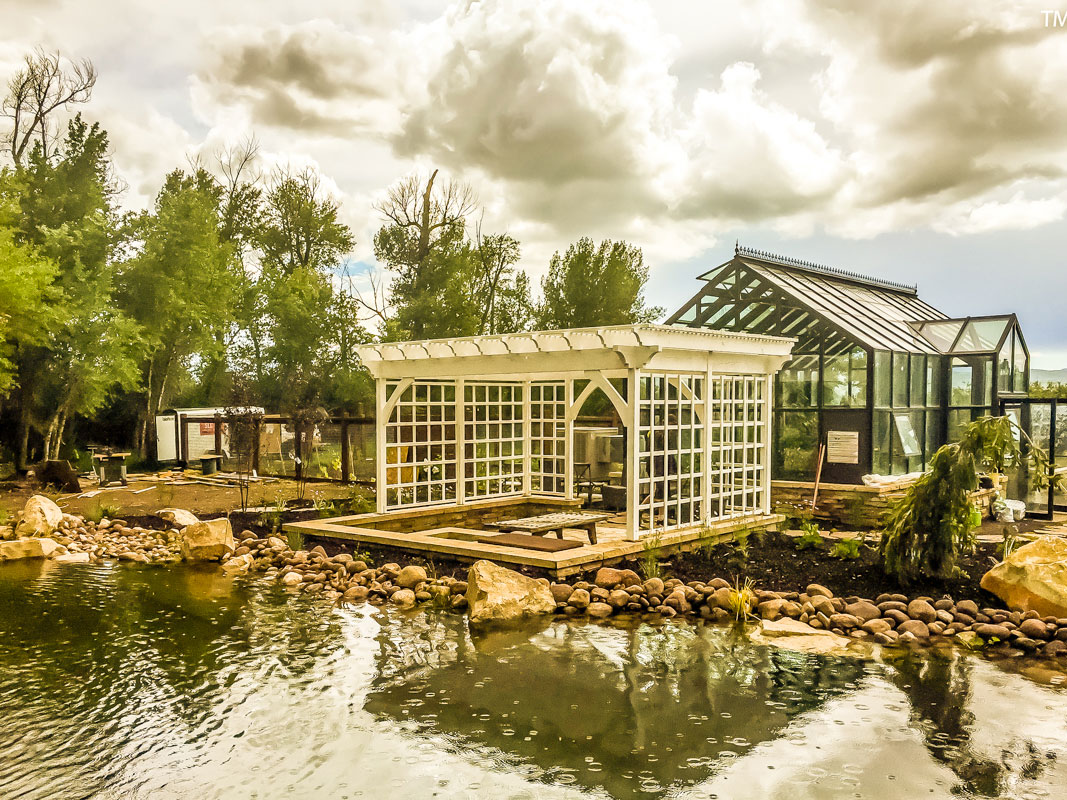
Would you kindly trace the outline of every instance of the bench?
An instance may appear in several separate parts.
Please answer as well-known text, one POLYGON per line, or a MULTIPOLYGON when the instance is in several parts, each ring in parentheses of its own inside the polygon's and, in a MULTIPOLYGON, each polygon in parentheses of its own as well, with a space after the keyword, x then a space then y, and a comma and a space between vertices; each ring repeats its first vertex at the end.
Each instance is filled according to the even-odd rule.
POLYGON ((554 531, 559 539, 563 539, 563 531, 568 528, 586 531, 591 544, 597 544, 596 525, 609 519, 614 515, 582 512, 572 512, 568 513, 556 513, 524 518, 519 518, 485 523, 504 532, 523 533, 541 537, 554 531))

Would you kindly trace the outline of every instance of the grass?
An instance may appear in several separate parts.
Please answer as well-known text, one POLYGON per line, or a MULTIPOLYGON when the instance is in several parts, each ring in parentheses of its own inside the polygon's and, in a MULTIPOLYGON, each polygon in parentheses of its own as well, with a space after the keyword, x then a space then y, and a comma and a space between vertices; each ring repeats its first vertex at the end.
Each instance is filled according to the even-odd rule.
POLYGON ((662 544, 662 531, 654 531, 643 539, 641 561, 643 575, 647 579, 661 577, 661 569, 658 557, 658 552, 662 544))
POLYGON ((742 583, 736 579, 734 585, 729 591, 729 596, 727 601, 728 609, 733 613, 735 622, 740 622, 747 618, 751 606, 755 598, 754 583, 751 578, 745 578, 742 583))
POLYGON ((272 534, 277 533, 281 528, 285 507, 285 502, 280 496, 275 498, 274 502, 270 508, 262 513, 260 518, 261 524, 269 529, 272 534))

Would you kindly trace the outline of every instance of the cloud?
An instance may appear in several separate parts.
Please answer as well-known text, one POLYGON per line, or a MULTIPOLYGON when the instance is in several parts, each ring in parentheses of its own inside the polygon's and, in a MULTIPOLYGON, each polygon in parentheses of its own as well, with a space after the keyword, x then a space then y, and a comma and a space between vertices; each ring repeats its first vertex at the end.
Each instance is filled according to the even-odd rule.
POLYGON ((208 38, 206 60, 194 79, 193 89, 204 117, 241 108, 250 124, 282 128, 309 134, 341 137, 384 132, 397 123, 396 74, 381 37, 350 31, 328 20, 315 20, 297 24, 245 25, 222 28, 208 38))

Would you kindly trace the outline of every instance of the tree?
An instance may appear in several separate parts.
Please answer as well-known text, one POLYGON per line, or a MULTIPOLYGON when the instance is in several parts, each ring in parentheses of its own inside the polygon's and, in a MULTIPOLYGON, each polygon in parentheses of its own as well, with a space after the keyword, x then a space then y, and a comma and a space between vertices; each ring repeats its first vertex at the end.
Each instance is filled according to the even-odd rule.
POLYGON ((8 83, 8 92, 1 105, 3 115, 11 119, 11 131, 3 139, 11 153, 15 166, 21 166, 33 146, 39 147, 43 158, 48 159, 59 137, 53 117, 58 110, 89 101, 97 79, 97 73, 93 64, 87 59, 71 63, 65 68, 59 54, 38 49, 25 57, 24 67, 15 73, 8 83))
POLYGON ((24 188, 19 195, 19 228, 16 238, 56 264, 55 289, 57 324, 45 343, 20 349, 18 360, 19 429, 16 444, 18 465, 26 464, 30 431, 35 428, 44 438, 44 457, 56 458, 67 422, 76 414, 90 414, 98 408, 117 390, 137 384, 140 341, 139 328, 114 302, 112 254, 116 244, 116 221, 113 205, 115 190, 109 171, 107 134, 96 124, 89 126, 79 115, 69 122, 66 135, 51 155, 40 142, 34 146, 24 167, 17 172, 24 188))
POLYGON ((1005 469, 1021 465, 1028 457, 1032 462, 1032 489, 1037 490, 1047 488, 1050 480, 1060 480, 1050 474, 1047 454, 1027 440, 1029 455, 1024 455, 1018 436, 1026 436, 1008 417, 984 417, 969 424, 963 431, 958 442, 942 446, 933 456, 928 469, 907 491, 891 512, 880 545, 886 572, 906 585, 920 578, 946 579, 955 576, 959 556, 975 548, 974 530, 980 525, 981 517, 971 502, 970 495, 979 487, 979 471, 1003 473, 1005 469))
POLYGON ((377 206, 387 222, 375 235, 375 253, 378 260, 397 273, 390 286, 393 314, 387 315, 382 309, 363 303, 384 321, 386 339, 419 339, 506 332, 525 328, 529 321, 529 283, 515 268, 521 250, 518 241, 506 234, 481 235, 480 228, 473 242, 467 235, 467 217, 475 208, 474 191, 466 184, 451 180, 439 182, 437 169, 424 180, 418 175, 409 176, 390 189, 387 200, 377 206))
POLYGON ((121 301, 143 330, 144 353, 140 377, 145 400, 135 442, 146 459, 155 459, 155 420, 167 392, 193 356, 208 362, 223 350, 221 338, 231 322, 238 269, 233 246, 220 240, 222 187, 202 168, 189 175, 179 170, 170 173, 156 199, 154 213, 141 215, 132 223, 142 244, 140 251, 120 267, 121 301))
POLYGON ((661 308, 646 306, 643 294, 649 273, 640 249, 624 242, 602 241, 598 247, 590 238, 585 237, 569 247, 563 256, 557 251, 551 259, 549 270, 542 283, 543 297, 536 319, 542 329, 556 329, 652 322, 664 313, 661 308))
POLYGON ((18 213, 14 192, 15 178, 11 172, 0 172, 0 398, 5 397, 12 388, 16 376, 17 368, 14 358, 20 347, 42 344, 56 323, 54 308, 55 294, 52 285, 57 273, 57 265, 42 256, 31 246, 17 242, 16 217, 18 213))
POLYGON ((296 174, 281 170, 275 173, 268 188, 264 210, 264 218, 257 243, 262 252, 262 262, 265 270, 282 275, 291 273, 300 268, 321 270, 338 264, 354 245, 354 240, 348 227, 338 220, 338 205, 333 199, 323 196, 320 177, 313 170, 308 169, 296 174))

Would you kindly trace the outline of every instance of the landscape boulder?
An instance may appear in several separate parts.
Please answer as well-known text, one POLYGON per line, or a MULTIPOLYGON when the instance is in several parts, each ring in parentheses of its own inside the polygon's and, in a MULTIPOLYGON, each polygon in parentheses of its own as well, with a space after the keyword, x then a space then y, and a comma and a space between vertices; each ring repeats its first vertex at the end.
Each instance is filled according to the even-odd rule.
POLYGON ((640 584, 641 580, 637 573, 632 570, 626 569, 616 569, 608 567, 603 567, 598 570, 594 579, 595 586, 610 590, 620 586, 624 588, 633 585, 640 584))
POLYGON ((415 565, 410 565, 402 568, 397 575, 394 582, 403 589, 413 589, 420 583, 426 582, 428 578, 427 572, 423 567, 415 565))
POLYGON ((1053 536, 1045 536, 1019 548, 983 576, 980 587, 1002 599, 1009 608, 1018 611, 1035 611, 1043 616, 1067 617, 1067 539, 1053 536))
POLYGON ((32 538, 23 538, 7 541, 0 541, 0 561, 14 560, 30 558, 47 558, 58 552, 66 552, 53 540, 46 537, 34 537, 32 538))
POLYGON ((189 511, 177 508, 166 508, 158 511, 156 515, 176 528, 180 529, 197 523, 200 521, 196 515, 189 511))
POLYGON ((505 621, 555 612, 556 602, 548 585, 486 560, 481 560, 472 565, 468 573, 466 599, 471 622, 505 621))
POLYGON ((234 552, 235 546, 231 525, 228 519, 221 518, 196 523, 183 528, 180 533, 181 542, 180 547, 182 558, 190 562, 219 561, 224 559, 234 552))
POLYGON ((248 572, 254 564, 254 560, 251 554, 247 553, 242 555, 231 558, 223 562, 221 566, 223 570, 232 573, 239 573, 248 572))
POLYGON ((16 537, 47 537, 56 531, 63 519, 63 513, 57 504, 48 498, 41 495, 34 495, 28 500, 23 509, 20 520, 14 531, 16 537))
POLYGON ((753 637, 758 641, 796 651, 821 654, 843 654, 850 643, 848 638, 823 630, 819 630, 799 621, 787 618, 774 621, 763 621, 759 630, 753 637))

